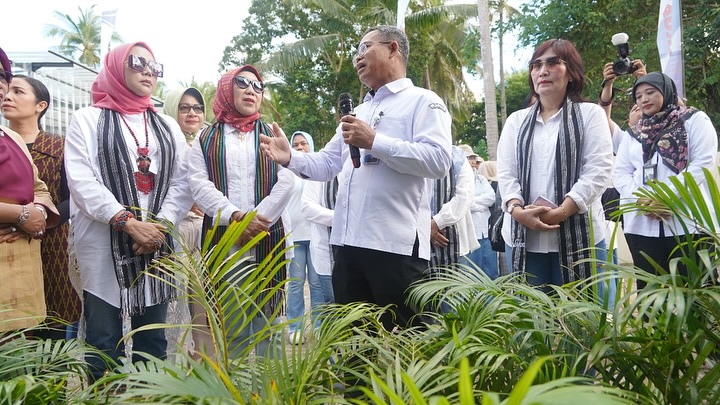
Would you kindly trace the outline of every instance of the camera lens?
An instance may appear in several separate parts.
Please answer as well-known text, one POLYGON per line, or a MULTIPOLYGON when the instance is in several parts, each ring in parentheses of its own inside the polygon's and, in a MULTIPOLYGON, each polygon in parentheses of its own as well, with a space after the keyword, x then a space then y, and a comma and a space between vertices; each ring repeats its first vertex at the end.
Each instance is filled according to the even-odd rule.
POLYGON ((612 67, 613 71, 616 75, 622 75, 629 74, 630 72, 630 63, 625 59, 621 59, 614 62, 612 67))

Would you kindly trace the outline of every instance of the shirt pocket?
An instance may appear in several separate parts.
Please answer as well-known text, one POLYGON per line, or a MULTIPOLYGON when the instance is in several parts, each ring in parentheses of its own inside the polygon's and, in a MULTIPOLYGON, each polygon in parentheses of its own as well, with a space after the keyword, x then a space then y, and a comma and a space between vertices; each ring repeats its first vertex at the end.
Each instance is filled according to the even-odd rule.
POLYGON ((390 116, 384 115, 375 119, 375 123, 374 127, 375 131, 391 137, 408 141, 412 141, 412 135, 407 129, 407 122, 406 118, 399 116, 390 116))

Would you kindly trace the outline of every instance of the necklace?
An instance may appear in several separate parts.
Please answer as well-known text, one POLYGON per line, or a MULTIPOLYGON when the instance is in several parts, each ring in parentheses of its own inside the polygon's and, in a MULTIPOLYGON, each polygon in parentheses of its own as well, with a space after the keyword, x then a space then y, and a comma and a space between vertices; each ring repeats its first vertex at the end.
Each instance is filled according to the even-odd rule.
POLYGON ((137 148, 138 155, 139 155, 136 161, 138 167, 138 171, 134 173, 137 189, 145 194, 149 194, 154 187, 154 174, 149 171, 151 160, 149 157, 149 136, 146 115, 145 110, 143 113, 143 119, 146 138, 145 147, 141 147, 138 139, 121 113, 120 116, 127 129, 128 129, 134 140, 137 148))

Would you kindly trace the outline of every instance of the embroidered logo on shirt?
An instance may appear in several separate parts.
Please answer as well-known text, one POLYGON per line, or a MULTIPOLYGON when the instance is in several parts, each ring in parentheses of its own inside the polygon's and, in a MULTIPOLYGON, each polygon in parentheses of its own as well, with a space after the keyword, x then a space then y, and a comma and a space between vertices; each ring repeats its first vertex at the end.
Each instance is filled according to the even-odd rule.
POLYGON ((430 108, 435 109, 439 109, 443 111, 443 112, 447 112, 447 111, 444 105, 440 103, 431 103, 429 106, 430 108))

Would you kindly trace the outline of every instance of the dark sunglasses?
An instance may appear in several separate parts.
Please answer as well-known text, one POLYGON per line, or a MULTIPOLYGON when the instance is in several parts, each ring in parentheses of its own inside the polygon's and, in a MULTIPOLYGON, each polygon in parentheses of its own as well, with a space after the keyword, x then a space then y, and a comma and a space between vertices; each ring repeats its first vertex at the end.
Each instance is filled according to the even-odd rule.
POLYGON ((10 72, 0 69, 0 80, 5 81, 3 82, 8 83, 11 81, 8 79, 12 77, 12 75, 10 72))
POLYGON ((551 69, 566 62, 563 59, 557 56, 552 56, 554 57, 550 57, 543 61, 544 60, 537 59, 531 62, 528 66, 533 70, 540 70, 545 65, 547 69, 551 69))
POLYGON ((154 61, 149 61, 143 57, 138 56, 131 53, 128 57, 128 65, 131 69, 141 73, 144 72, 145 68, 148 66, 153 76, 163 78, 163 65, 154 61))
POLYGON ((251 80, 246 77, 242 76, 235 76, 234 79, 235 84, 241 89, 245 89, 252 85, 253 89, 256 93, 262 93, 264 90, 264 83, 260 81, 256 80, 251 80))
POLYGON ((205 106, 200 104, 190 105, 191 104, 186 104, 182 103, 184 104, 179 104, 178 109, 179 113, 183 113, 184 114, 189 113, 191 109, 192 110, 197 114, 204 114, 205 110, 204 111, 205 106))

